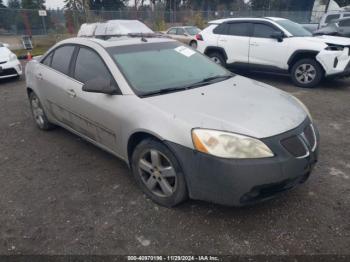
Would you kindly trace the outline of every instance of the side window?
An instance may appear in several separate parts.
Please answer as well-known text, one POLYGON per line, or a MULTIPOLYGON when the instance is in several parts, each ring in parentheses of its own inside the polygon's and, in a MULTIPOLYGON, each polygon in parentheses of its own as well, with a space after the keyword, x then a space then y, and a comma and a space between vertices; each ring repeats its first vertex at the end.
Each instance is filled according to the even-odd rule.
POLYGON ((52 59, 51 66, 52 68, 65 74, 68 75, 69 71, 69 67, 71 59, 72 56, 75 48, 75 46, 71 46, 67 45, 67 46, 60 47, 55 50, 52 59))
POLYGON ((182 28, 178 28, 177 31, 177 35, 184 35, 185 34, 185 30, 182 28))
POLYGON ((249 36, 249 31, 250 23, 230 23, 232 24, 228 24, 228 28, 227 33, 228 35, 237 36, 249 36))
POLYGON ((343 14, 343 17, 350 17, 350 14, 343 14))
POLYGON ((275 32, 279 30, 274 28, 274 27, 264 24, 254 24, 254 26, 253 37, 264 38, 271 38, 271 35, 275 32))
POLYGON ((347 20, 340 21, 339 24, 340 27, 350 27, 350 19, 345 19, 347 20))
POLYGON ((89 80, 97 78, 101 78, 113 80, 111 75, 106 66, 99 55, 90 49, 81 47, 78 54, 76 62, 74 74, 74 78, 83 83, 85 83, 89 80))
POLYGON ((176 28, 173 28, 169 30, 168 33, 169 34, 176 34, 176 30, 177 32, 176 28))
POLYGON ((325 21, 325 23, 328 23, 332 21, 340 18, 340 14, 335 14, 331 15, 328 15, 325 21))
POLYGON ((213 33, 216 34, 226 34, 227 24, 225 23, 221 23, 223 24, 219 24, 215 29, 214 27, 213 33))
POLYGON ((46 57, 41 63, 45 65, 50 67, 51 65, 52 60, 54 53, 55 52, 52 52, 47 56, 46 57))

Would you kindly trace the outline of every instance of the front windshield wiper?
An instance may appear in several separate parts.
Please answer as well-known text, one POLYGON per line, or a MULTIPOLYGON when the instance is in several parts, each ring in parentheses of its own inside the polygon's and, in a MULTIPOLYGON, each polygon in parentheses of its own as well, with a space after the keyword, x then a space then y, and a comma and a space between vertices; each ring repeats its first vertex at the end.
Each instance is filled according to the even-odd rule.
POLYGON ((230 78, 234 76, 233 74, 228 74, 230 75, 219 75, 202 79, 202 80, 191 84, 179 87, 175 87, 163 89, 158 90, 146 93, 141 95, 141 97, 145 97, 169 93, 182 91, 191 89, 203 86, 204 85, 211 84, 215 80, 221 79, 225 80, 230 78))

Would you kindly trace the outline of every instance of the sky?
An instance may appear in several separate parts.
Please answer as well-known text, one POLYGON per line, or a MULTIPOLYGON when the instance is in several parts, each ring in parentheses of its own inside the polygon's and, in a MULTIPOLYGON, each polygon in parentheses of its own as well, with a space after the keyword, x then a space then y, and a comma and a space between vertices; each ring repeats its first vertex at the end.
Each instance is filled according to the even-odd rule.
POLYGON ((64 6, 64 0, 46 0, 46 5, 47 9, 52 9, 63 8, 64 6))

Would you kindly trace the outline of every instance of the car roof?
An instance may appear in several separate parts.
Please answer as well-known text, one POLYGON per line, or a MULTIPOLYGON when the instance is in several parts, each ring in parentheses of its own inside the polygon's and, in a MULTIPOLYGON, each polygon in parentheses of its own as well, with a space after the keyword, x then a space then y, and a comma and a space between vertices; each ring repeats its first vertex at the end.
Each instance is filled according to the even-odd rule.
POLYGON ((271 21, 287 20, 287 19, 276 17, 263 17, 259 18, 253 17, 240 17, 238 18, 229 18, 214 20, 209 22, 209 24, 219 24, 232 21, 247 21, 245 20, 254 21, 271 21))
POLYGON ((81 44, 94 42, 105 48, 120 46, 134 45, 137 44, 144 45, 152 43, 174 42, 176 42, 176 41, 169 38, 153 37, 148 38, 146 37, 140 38, 142 37, 129 37, 125 36, 123 37, 113 37, 107 40, 100 39, 91 37, 79 37, 71 38, 61 41, 60 44, 81 44))

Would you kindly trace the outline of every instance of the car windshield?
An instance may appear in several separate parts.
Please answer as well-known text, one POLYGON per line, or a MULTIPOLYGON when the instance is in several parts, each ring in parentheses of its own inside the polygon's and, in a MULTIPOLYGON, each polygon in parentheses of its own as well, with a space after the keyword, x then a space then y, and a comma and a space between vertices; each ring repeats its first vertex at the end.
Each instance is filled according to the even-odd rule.
POLYGON ((191 49, 176 42, 164 42, 162 43, 153 43, 114 47, 107 49, 121 71, 137 95, 142 96, 153 95, 172 92, 179 91, 224 80, 233 76, 229 71, 211 61, 201 54, 191 49))
POLYGON ((299 24, 286 19, 282 19, 284 20, 276 20, 276 23, 283 27, 286 30, 294 36, 297 37, 303 37, 312 36, 312 33, 303 27, 299 24))
POLYGON ((185 28, 188 34, 191 35, 195 35, 199 33, 200 31, 198 28, 194 27, 187 27, 189 28, 185 28))

